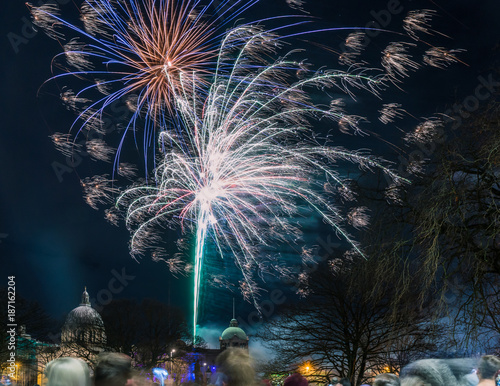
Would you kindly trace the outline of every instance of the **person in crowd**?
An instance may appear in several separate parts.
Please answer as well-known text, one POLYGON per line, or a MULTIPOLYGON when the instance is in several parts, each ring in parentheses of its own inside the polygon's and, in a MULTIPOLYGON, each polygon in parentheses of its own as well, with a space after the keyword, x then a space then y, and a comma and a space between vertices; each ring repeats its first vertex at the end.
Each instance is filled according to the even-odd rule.
POLYGON ((341 378, 335 386, 351 386, 351 384, 349 380, 350 379, 345 378, 341 378))
POLYGON ((308 386, 308 382, 307 379, 300 374, 298 373, 294 373, 286 378, 284 381, 283 386, 308 386))
POLYGON ((256 384, 256 374, 253 365, 253 361, 249 355, 247 350, 239 348, 228 348, 219 355, 216 360, 216 364, 224 375, 221 383, 225 386, 251 386, 256 384))
POLYGON ((493 355, 485 355, 480 358, 477 370, 477 375, 479 379, 478 386, 496 386, 496 376, 500 370, 500 358, 493 355))
POLYGON ((47 379, 47 386, 91 386, 90 372, 87 364, 80 359, 68 357, 64 357, 62 358, 58 358, 48 363, 45 369, 45 375, 47 379))
POLYGON ((384 373, 376 376, 374 380, 373 386, 400 386, 401 384, 399 378, 399 377, 394 374, 390 373, 384 373))
POLYGON ((272 386, 271 381, 268 379, 262 379, 261 382, 261 386, 272 386))
POLYGON ((132 368, 132 359, 127 355, 120 353, 113 353, 101 353, 98 357, 98 361, 95 369, 94 380, 95 386, 131 386, 137 384, 137 378, 134 374, 132 368))
POLYGON ((446 386, 450 385, 457 386, 470 386, 473 384, 469 378, 474 366, 474 360, 468 359, 454 359, 450 360, 440 359, 425 359, 414 362, 403 368, 400 377, 401 386, 446 386))

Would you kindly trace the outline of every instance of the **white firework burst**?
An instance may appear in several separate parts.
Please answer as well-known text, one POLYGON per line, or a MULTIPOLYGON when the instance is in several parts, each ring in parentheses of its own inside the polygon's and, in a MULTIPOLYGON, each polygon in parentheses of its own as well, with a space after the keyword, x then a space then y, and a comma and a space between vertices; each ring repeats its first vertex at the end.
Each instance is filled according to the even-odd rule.
POLYGON ((349 86, 367 90, 377 87, 381 80, 377 75, 369 77, 364 69, 355 68, 352 72, 334 71, 322 71, 291 84, 286 82, 289 73, 294 73, 299 64, 286 57, 263 66, 249 66, 256 54, 256 45, 265 52, 275 48, 272 36, 249 26, 229 32, 219 54, 220 61, 227 61, 231 56, 236 58, 229 75, 218 72, 206 96, 186 93, 176 107, 184 125, 174 130, 163 130, 159 136, 161 154, 155 174, 155 185, 134 186, 123 193, 117 203, 126 209, 127 224, 132 231, 131 247, 134 252, 154 247, 151 243, 151 234, 162 230, 163 226, 180 228, 195 237, 195 295, 199 288, 204 251, 209 240, 221 255, 232 255, 244 278, 240 287, 245 298, 252 300, 257 307, 258 288, 253 277, 256 271, 266 271, 267 267, 257 246, 272 247, 276 235, 300 237, 300 226, 293 219, 301 215, 303 208, 311 209, 362 254, 357 244, 341 224, 344 219, 339 208, 334 205, 330 195, 336 188, 324 191, 325 182, 344 191, 349 191, 348 183, 336 172, 337 161, 350 161, 363 169, 380 168, 399 184, 405 181, 385 166, 384 161, 365 152, 347 150, 341 147, 320 144, 312 139, 307 124, 309 118, 324 119, 341 122, 347 117, 335 109, 321 109, 313 104, 304 90, 310 87, 336 89, 350 93, 349 86), (242 47, 239 51, 233 47, 242 47))

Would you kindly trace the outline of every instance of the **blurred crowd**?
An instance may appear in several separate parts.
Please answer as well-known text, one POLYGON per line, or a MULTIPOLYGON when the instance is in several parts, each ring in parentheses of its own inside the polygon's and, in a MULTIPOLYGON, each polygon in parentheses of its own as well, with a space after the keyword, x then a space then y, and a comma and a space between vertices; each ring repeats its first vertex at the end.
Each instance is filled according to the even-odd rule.
MULTIPOLYGON (((388 373, 379 374, 373 380, 371 386, 500 386, 500 358, 493 355, 486 355, 478 359, 427 359, 416 361, 403 368, 399 375, 388 373)), ((131 358, 126 355, 118 353, 104 353, 99 356, 97 364, 92 375, 88 365, 80 359, 69 357, 55 359, 45 367, 46 386, 142 386, 154 384, 152 380, 146 378, 133 370, 131 358)), ((231 348, 222 352, 217 359, 217 365, 220 371, 216 386, 272 386, 268 379, 259 379, 255 371, 252 359, 247 350, 236 348, 231 348)), ((297 372, 288 376, 283 382, 283 386, 308 386, 309 382, 307 378, 297 372)), ((339 379, 335 378, 328 386, 355 386, 346 378, 339 379)), ((360 386, 370 386, 368 383, 360 386)), ((162 385, 165 380, 160 380, 162 385)))

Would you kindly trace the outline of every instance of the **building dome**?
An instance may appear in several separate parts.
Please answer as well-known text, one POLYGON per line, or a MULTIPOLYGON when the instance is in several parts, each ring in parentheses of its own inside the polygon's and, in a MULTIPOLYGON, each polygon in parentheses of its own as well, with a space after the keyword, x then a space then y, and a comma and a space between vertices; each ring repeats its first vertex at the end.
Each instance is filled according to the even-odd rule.
POLYGON ((221 337, 222 340, 229 340, 233 338, 234 337, 236 337, 242 340, 246 340, 248 338, 247 337, 246 333, 242 329, 238 327, 238 323, 236 319, 232 319, 228 328, 225 329, 222 334, 221 337))
POLYGON ((220 349, 222 350, 227 348, 232 347, 248 348, 248 343, 249 339, 246 334, 242 329, 238 327, 238 323, 236 319, 233 318, 230 322, 229 327, 225 329, 219 339, 220 343, 220 349))
POLYGON ((106 342, 106 338, 104 324, 100 315, 91 305, 89 300, 89 296, 85 288, 85 290, 82 295, 82 301, 79 306, 72 310, 68 315, 62 330, 61 343, 73 343, 88 344, 98 346, 103 346, 106 342))

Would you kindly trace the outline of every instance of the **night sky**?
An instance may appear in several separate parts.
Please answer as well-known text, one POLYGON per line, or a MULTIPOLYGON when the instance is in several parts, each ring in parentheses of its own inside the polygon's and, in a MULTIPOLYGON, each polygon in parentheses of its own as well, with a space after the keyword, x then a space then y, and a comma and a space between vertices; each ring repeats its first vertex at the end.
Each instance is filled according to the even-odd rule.
MULTIPOLYGON (((151 297, 183 307, 190 321, 191 301, 191 278, 173 278, 166 267, 145 257, 139 264, 130 257, 128 250, 128 233, 123 224, 119 227, 112 226, 104 220, 102 211, 91 209, 82 199, 80 181, 83 170, 79 167, 58 175, 53 168, 65 163, 64 156, 55 150, 49 136, 55 132, 68 132, 74 116, 59 101, 54 87, 41 85, 51 76, 51 58, 62 50, 57 42, 46 37, 42 31, 34 32, 27 22, 30 18, 27 6, 20 0, 3 1, 1 14, 2 42, 2 114, 0 137, 0 226, 1 286, 7 286, 7 275, 16 275, 16 291, 24 297, 38 301, 52 315, 59 318, 78 305, 83 287, 87 286, 91 298, 100 293, 104 301, 111 280, 119 273, 128 275, 127 284, 113 297, 151 297)), ((441 112, 472 94, 481 76, 500 80, 498 69, 500 2, 496 0, 473 1, 469 0, 432 1, 428 0, 402 1, 403 13, 415 9, 435 9, 439 16, 432 21, 433 27, 452 38, 440 40, 442 46, 467 49, 460 56, 468 65, 456 64, 446 71, 434 69, 420 73, 404 84, 405 93, 398 92, 409 110, 422 117, 441 112)), ((321 18, 323 27, 364 26, 374 18, 374 12, 387 8, 387 1, 358 1, 310 0, 305 7, 313 15, 321 18)), ((231 299, 235 295, 237 303, 241 304, 241 295, 219 290, 204 307, 205 322, 212 327, 226 327, 232 314, 231 299)), ((254 20, 274 14, 289 14, 295 12, 286 6, 285 0, 261 0, 260 4, 244 15, 244 20, 254 20)), ((346 137, 338 140, 351 149, 369 147, 377 154, 383 153, 389 158, 394 157, 391 149, 370 138, 346 137)), ((332 68, 339 67, 335 61, 325 63, 317 48, 303 54, 311 62, 332 68)), ((75 4, 64 0, 61 13, 75 16, 75 4)), ((253 309, 240 304, 238 312, 245 315, 253 309)), ((399 19, 386 28, 401 31, 399 19)), ((328 35, 343 39, 348 32, 328 35)), ((400 138, 386 138, 392 142, 400 144, 400 138)), ((173 244, 176 234, 170 235, 173 244)), ((315 36, 307 36, 313 42, 315 36)))

